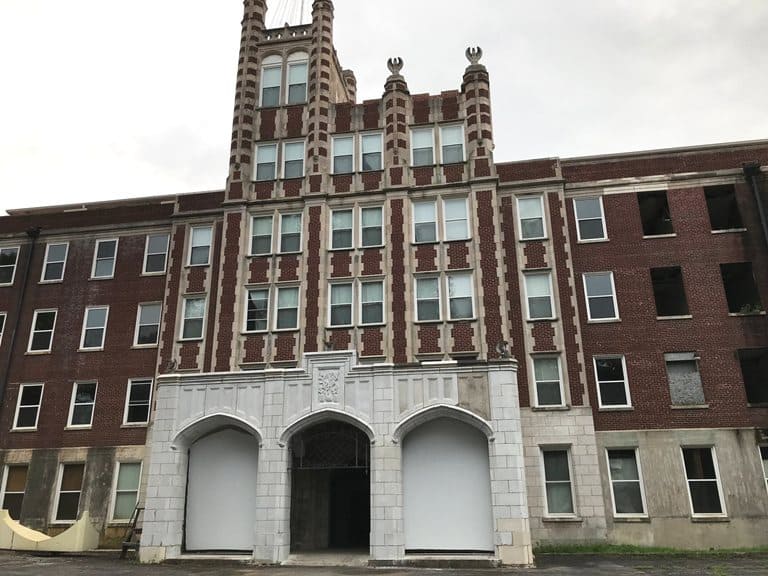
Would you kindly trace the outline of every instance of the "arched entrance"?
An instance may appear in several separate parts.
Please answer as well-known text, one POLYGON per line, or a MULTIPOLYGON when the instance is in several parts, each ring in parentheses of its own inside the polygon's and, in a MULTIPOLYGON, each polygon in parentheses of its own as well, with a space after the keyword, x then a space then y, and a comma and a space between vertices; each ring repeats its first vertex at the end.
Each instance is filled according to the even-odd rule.
POLYGON ((320 551, 332 549, 367 549, 369 545, 370 519, 370 438, 362 431, 353 425, 332 419, 303 429, 291 436, 290 445, 291 471, 291 552, 320 551))

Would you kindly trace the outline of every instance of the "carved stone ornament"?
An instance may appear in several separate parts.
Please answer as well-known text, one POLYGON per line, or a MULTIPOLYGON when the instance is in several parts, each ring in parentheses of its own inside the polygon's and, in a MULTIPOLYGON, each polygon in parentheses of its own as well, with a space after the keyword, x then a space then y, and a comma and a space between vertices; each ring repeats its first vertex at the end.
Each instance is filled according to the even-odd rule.
POLYGON ((482 48, 478 47, 468 47, 466 51, 466 56, 469 61, 471 65, 478 65, 483 55, 482 48))
POLYGON ((339 376, 339 372, 334 370, 326 370, 320 372, 318 376, 318 386, 317 384, 318 398, 319 402, 324 403, 338 403, 340 389, 339 376))
POLYGON ((403 67, 404 63, 403 59, 398 57, 394 57, 389 59, 387 64, 390 71, 393 75, 399 75, 403 67))

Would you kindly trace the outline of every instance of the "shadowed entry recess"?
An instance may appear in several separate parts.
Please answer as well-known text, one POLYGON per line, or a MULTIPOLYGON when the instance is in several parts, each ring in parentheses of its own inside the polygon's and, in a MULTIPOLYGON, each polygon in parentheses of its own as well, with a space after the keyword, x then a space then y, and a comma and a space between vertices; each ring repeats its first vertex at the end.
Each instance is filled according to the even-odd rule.
POLYGON ((291 548, 293 552, 368 548, 370 525, 370 440, 360 429, 342 422, 330 421, 313 426, 294 435, 291 440, 291 548))

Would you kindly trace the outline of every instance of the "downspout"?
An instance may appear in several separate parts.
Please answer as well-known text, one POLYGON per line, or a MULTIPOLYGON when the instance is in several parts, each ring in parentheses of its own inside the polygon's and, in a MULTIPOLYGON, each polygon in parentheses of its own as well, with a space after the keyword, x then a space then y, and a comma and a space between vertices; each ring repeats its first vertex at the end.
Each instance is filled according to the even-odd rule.
POLYGON ((15 320, 11 332, 6 361, 4 364, 2 378, 0 378, 0 405, 2 405, 10 371, 11 364, 14 357, 14 349, 24 301, 26 294, 32 258, 37 239, 39 237, 41 229, 39 227, 27 229, 26 233, 31 241, 27 254, 23 279, 19 296, 17 302, 15 313, 15 320))
POLYGON ((754 162, 743 165, 743 172, 751 187, 756 203, 766 246, 768 249, 768 217, 759 184, 758 179, 761 174, 761 170, 760 163, 754 162))

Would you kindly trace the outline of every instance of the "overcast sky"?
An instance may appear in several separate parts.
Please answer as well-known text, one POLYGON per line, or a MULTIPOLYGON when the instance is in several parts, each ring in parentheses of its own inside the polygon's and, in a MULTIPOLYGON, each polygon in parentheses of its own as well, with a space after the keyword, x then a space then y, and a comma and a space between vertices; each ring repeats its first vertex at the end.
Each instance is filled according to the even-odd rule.
MULTIPOLYGON (((480 44, 491 76, 496 162, 551 156, 566 157, 741 140, 768 138, 768 0, 409 0, 336 0, 335 43, 342 65, 357 72, 359 100, 382 96, 387 57, 400 56, 406 61, 403 71, 412 93, 459 89, 465 65, 464 48, 480 44)), ((242 0, 0 0, 0 209, 221 189, 226 179, 242 6, 242 0)), ((271 0, 267 24, 278 25, 286 17, 277 10, 287 2, 299 7, 301 0, 271 0)))

